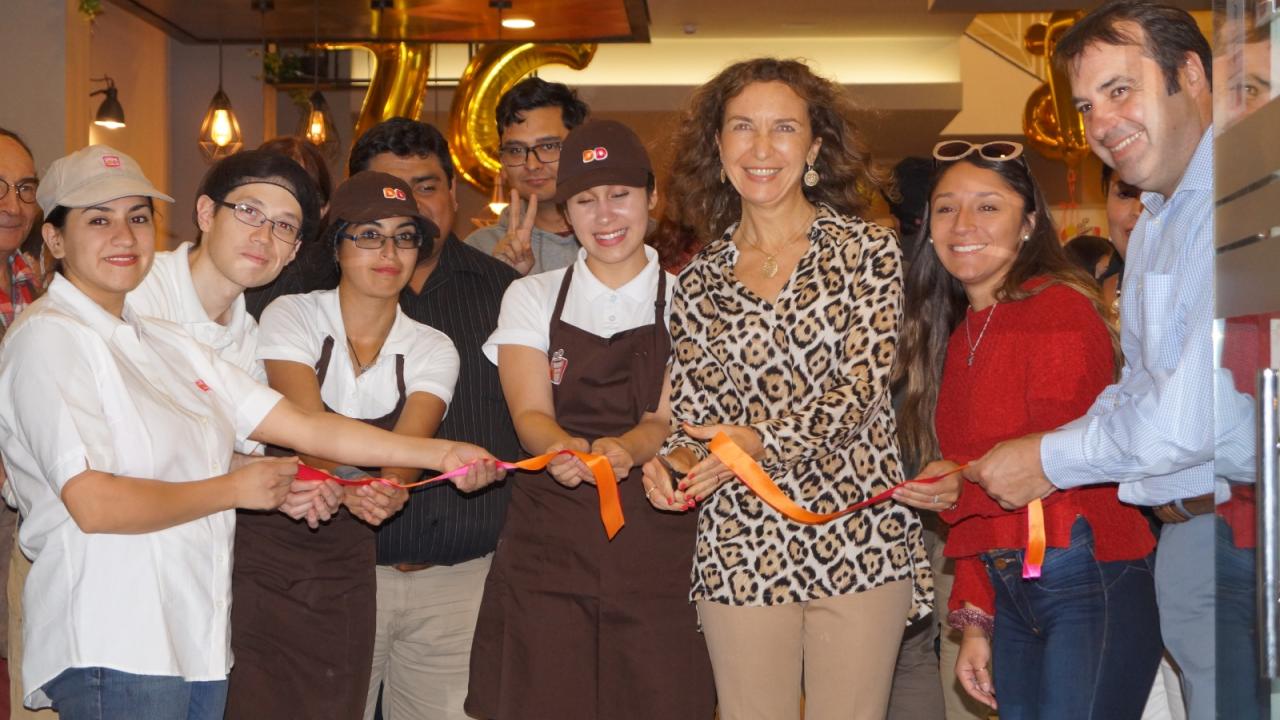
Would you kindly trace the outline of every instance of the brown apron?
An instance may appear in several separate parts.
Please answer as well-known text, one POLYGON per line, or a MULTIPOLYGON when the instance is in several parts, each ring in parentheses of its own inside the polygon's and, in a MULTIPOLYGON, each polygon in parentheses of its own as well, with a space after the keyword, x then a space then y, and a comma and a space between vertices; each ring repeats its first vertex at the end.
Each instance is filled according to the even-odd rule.
MULTIPOLYGON (((582 720, 711 720, 714 710, 714 687, 707 653, 688 594, 697 516, 657 512, 646 500, 638 467, 618 487, 627 524, 611 542, 601 526, 596 488, 585 484, 569 490, 546 474, 516 478, 507 518, 486 585, 472 651, 467 711, 480 718, 582 720)), ((550 357, 564 369, 559 385, 552 385, 556 422, 571 435, 589 440, 621 434, 637 425, 646 411, 657 410, 671 344, 664 319, 666 273, 660 273, 654 323, 603 338, 560 321, 573 273, 572 265, 565 274, 550 324, 550 357)))
MULTIPOLYGON (((239 511, 237 515, 231 632, 234 666, 230 676, 226 719, 292 718, 354 720, 362 718, 370 681, 376 614, 375 531, 343 509, 317 531, 278 512, 239 511)), ((381 418, 360 421, 392 431, 405 404, 404 356, 396 355, 396 373, 399 395, 396 406, 381 418)), ((319 385, 323 387, 334 345, 333 337, 327 337, 316 370, 319 385)), ((267 454, 281 456, 293 453, 269 446, 267 454)))

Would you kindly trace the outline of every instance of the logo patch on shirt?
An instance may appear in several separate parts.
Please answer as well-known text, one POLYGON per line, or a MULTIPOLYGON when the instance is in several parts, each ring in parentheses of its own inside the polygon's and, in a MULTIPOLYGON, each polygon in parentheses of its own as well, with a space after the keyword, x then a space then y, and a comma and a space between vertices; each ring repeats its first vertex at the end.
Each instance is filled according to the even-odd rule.
POLYGON ((601 161, 607 158, 609 154, 607 148, 600 146, 598 147, 584 150, 582 154, 582 161, 584 164, 596 161, 601 161))
POLYGON ((117 156, 109 155, 102 156, 102 161, 105 167, 112 168, 117 168, 121 166, 121 159, 117 156))
POLYGON ((554 352, 550 362, 550 380, 553 385, 560 385, 567 369, 568 361, 564 354, 564 349, 559 349, 554 352))
POLYGON ((397 188, 385 187, 382 190, 384 198, 404 201, 408 198, 403 191, 397 188))
POLYGON ((201 379, 196 379, 195 384, 200 390, 207 393, 211 391, 210 387, 201 379))

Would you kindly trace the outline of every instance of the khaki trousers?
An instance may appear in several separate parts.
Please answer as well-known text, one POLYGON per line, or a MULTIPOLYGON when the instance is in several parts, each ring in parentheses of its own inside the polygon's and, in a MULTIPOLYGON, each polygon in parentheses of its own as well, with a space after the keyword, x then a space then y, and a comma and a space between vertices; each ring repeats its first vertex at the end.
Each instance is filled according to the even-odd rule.
POLYGON ((23 706, 24 690, 22 684, 23 622, 23 589, 32 564, 21 551, 15 538, 11 548, 7 584, 8 612, 8 650, 9 690, 11 706, 10 715, 11 720, 55 720, 59 715, 51 709, 31 710, 23 706))
POLYGON ((463 708, 468 689, 470 652, 485 582, 492 560, 491 555, 452 566, 437 566, 405 573, 386 566, 377 567, 377 613, 371 681, 364 718, 372 720, 382 683, 382 717, 386 720, 470 720, 463 708))
POLYGON ((801 718, 801 698, 803 689, 805 720, 882 720, 886 712, 897 653, 911 606, 912 584, 903 579, 866 591, 825 599, 771 606, 734 606, 699 600, 697 606, 713 667, 722 720, 785 720, 801 718))

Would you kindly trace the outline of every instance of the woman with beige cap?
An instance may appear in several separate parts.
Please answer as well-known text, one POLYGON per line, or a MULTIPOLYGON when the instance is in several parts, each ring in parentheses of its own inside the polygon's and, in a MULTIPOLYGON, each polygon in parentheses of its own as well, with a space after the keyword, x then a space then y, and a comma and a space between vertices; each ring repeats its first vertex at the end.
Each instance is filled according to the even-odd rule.
POLYGON ((42 235, 61 266, 47 292, 12 326, 0 351, 0 450, 24 520, 18 541, 34 563, 24 591, 25 701, 29 707, 54 706, 66 720, 107 717, 152 720, 222 718, 230 662, 228 626, 234 508, 274 509, 287 500, 297 469, 296 458, 263 459, 228 473, 233 447, 249 438, 356 463, 451 469, 472 463, 456 484, 465 490, 485 485, 501 475, 486 452, 471 445, 397 436, 336 415, 302 410, 225 361, 173 324, 139 317, 124 300, 150 268, 155 250, 154 199, 171 200, 152 186, 131 157, 97 144, 54 162, 37 194, 47 218, 42 235))
POLYGON ((695 529, 693 516, 655 511, 649 504, 655 489, 641 481, 640 466, 653 456, 670 430, 667 311, 674 278, 660 268, 655 251, 644 244, 650 212, 657 200, 649 157, 639 138, 628 127, 613 121, 593 121, 571 130, 563 145, 555 197, 582 246, 573 266, 516 280, 504 296, 498 326, 483 349, 497 363, 504 391, 521 444, 532 454, 574 449, 606 456, 613 468, 626 524, 610 541, 601 526, 599 497, 591 471, 576 456, 560 456, 549 467, 549 475, 516 482, 504 528, 486 585, 473 645, 467 711, 479 718, 608 718, 612 720, 710 720, 715 712, 709 660, 687 592, 695 529))

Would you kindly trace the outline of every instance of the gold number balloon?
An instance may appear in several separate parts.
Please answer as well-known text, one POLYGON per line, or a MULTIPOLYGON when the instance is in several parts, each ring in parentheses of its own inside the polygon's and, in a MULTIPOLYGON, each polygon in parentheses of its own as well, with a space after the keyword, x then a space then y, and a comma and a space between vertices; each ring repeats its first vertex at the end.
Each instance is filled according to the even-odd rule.
POLYGON ((1090 151, 1082 118, 1076 110, 1072 101, 1070 84, 1065 72, 1055 67, 1051 59, 1058 40, 1067 29, 1083 16, 1083 11, 1060 11, 1053 13, 1047 23, 1033 25, 1027 32, 1024 40, 1027 51, 1044 56, 1049 68, 1049 80, 1032 93, 1025 106, 1023 118, 1024 133, 1029 144, 1047 157, 1062 159, 1074 167, 1090 151))
POLYGON ((536 68, 557 63, 580 71, 589 64, 596 50, 596 44, 579 43, 573 44, 498 43, 484 45, 474 56, 463 73, 456 90, 451 110, 449 136, 450 151, 457 172, 466 181, 483 192, 490 193, 501 166, 497 155, 498 135, 496 124, 496 108, 499 97, 536 68))
POLYGON ((368 51, 372 56, 373 67, 368 88, 352 138, 357 138, 370 128, 382 121, 399 116, 413 118, 420 117, 430 71, 430 43, 412 42, 382 42, 378 43, 325 44, 326 49, 347 49, 360 48, 368 51))

